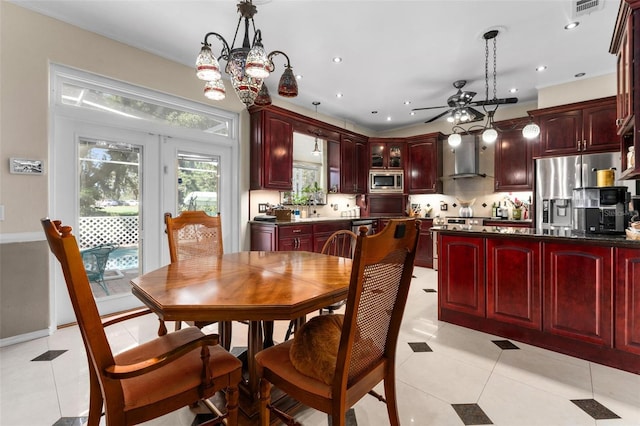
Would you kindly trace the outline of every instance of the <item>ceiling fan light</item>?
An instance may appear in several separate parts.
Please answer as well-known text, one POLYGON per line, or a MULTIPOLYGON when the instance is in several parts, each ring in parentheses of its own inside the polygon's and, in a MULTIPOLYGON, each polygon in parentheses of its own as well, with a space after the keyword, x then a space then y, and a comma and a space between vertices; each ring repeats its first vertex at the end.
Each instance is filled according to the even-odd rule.
POLYGON ((527 139, 532 139, 537 137, 540 133, 540 127, 535 123, 529 123, 523 128, 522 132, 523 136, 527 139))
POLYGON ((462 141, 461 135, 456 133, 452 133, 454 134, 449 135, 448 140, 448 144, 453 148, 454 148, 460 145, 462 141))
POLYGON ((493 128, 487 128, 482 134, 482 140, 486 143, 493 143, 497 140, 498 134, 498 132, 493 128))
POLYGON ((197 58, 196 63, 196 74, 199 79, 206 81, 219 80, 221 76, 219 64, 217 60, 214 55, 213 55, 209 46, 204 45, 201 50, 197 58))
POLYGON ((455 119, 453 115, 449 115, 450 116, 447 116, 446 120, 448 121, 446 122, 453 123, 455 119))

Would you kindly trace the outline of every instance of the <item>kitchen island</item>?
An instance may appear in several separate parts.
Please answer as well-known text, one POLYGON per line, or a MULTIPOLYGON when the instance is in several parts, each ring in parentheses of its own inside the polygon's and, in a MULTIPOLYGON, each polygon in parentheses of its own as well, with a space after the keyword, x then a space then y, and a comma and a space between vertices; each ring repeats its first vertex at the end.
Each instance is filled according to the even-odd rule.
POLYGON ((440 320, 497 335, 640 374, 640 241, 627 240, 624 236, 576 233, 570 230, 545 230, 530 228, 479 226, 442 226, 433 228, 438 231, 439 259, 439 294, 438 315, 440 320))

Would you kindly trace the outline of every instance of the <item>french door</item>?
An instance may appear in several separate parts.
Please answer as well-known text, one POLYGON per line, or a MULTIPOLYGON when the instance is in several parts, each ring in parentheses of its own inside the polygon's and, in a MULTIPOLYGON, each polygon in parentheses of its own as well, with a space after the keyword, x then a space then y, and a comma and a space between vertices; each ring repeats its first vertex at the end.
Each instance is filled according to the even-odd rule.
MULTIPOLYGON (((208 143, 204 141, 154 135, 141 131, 127 130, 64 117, 57 117, 55 128, 56 147, 51 153, 52 195, 50 216, 72 226, 80 247, 99 311, 102 315, 134 308, 141 304, 130 292, 130 279, 138 275, 169 263, 168 246, 164 229, 163 216, 166 211, 176 215, 182 210, 199 209, 223 215, 223 239, 227 251, 235 251, 238 247, 237 239, 238 219, 233 206, 237 199, 237 179, 232 178, 233 151, 231 147, 208 143), (92 251, 107 252, 108 259, 101 269, 96 272, 92 251)), ((75 318, 59 266, 52 269, 54 283, 54 305, 56 326, 74 322, 75 318)))

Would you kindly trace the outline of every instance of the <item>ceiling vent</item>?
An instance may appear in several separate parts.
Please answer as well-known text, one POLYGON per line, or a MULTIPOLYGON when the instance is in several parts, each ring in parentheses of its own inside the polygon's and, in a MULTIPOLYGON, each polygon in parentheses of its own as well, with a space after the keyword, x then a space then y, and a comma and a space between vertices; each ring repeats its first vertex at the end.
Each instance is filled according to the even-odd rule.
POLYGON ((604 6, 604 0, 574 0, 573 7, 573 16, 578 17, 589 14, 595 11, 602 10, 604 6))

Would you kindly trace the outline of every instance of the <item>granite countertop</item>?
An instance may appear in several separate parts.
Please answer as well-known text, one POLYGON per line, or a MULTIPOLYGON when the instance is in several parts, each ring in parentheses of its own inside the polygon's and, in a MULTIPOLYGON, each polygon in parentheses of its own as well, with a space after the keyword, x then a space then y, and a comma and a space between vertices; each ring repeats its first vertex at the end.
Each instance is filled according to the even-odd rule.
POLYGON ((569 229, 547 229, 501 226, 478 226, 456 225, 443 225, 430 228, 431 230, 449 233, 460 233, 478 236, 496 235, 497 236, 530 237, 538 238, 592 242, 599 244, 603 244, 614 245, 620 247, 625 247, 640 248, 640 240, 628 240, 625 234, 593 234, 576 231, 569 229))

